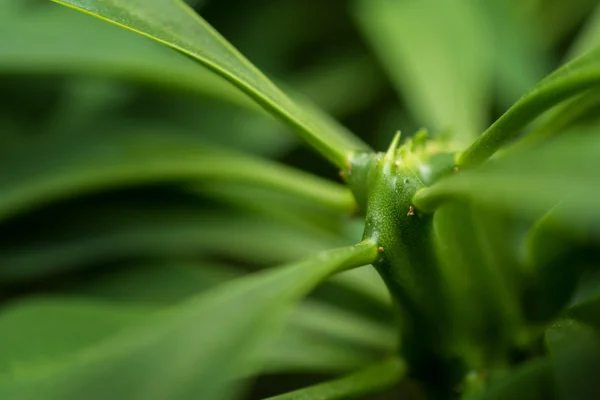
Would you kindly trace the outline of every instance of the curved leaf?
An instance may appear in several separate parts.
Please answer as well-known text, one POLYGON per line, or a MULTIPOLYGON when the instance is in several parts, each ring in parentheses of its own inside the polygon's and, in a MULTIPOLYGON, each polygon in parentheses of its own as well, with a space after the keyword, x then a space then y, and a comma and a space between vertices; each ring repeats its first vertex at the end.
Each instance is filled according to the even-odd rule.
POLYGON ((512 145, 498 152, 499 157, 504 156, 514 151, 518 151, 531 148, 568 131, 574 127, 588 122, 597 118, 600 107, 600 92, 596 90, 592 89, 568 100, 556 107, 546 119, 517 141, 512 145))
POLYGON ((569 209, 568 217, 560 221, 561 227, 590 227, 600 222, 600 207, 596 200, 600 194, 600 169, 596 166, 600 153, 600 136, 591 131, 579 134, 573 132, 542 147, 520 152, 504 158, 490 161, 476 168, 461 170, 449 177, 441 180, 430 187, 416 193, 413 200, 416 207, 424 211, 432 211, 445 202, 454 199, 468 199, 495 209, 531 218, 538 218, 564 199, 568 199, 569 209))
POLYGON ((47 74, 52 73, 109 76, 166 88, 172 88, 210 97, 245 107, 257 108, 254 103, 228 82, 204 68, 200 67, 191 59, 133 33, 50 4, 32 5, 19 0, 4 0, 0 10, 0 73, 34 73, 47 74))
POLYGON ((440 271, 447 293, 447 301, 453 311, 455 341, 460 347, 462 356, 469 361, 471 368, 484 367, 486 358, 493 357, 511 346, 516 333, 522 326, 522 318, 518 296, 518 289, 522 279, 517 270, 515 251, 507 242, 515 232, 510 230, 505 220, 468 203, 458 202, 444 205, 434 215, 434 229, 437 249, 441 265, 440 271))
POLYGON ((600 273, 597 271, 587 271, 580 275, 579 283, 565 313, 568 317, 573 318, 600 329, 600 273))
POLYGON ((263 107, 288 123, 312 146, 339 167, 344 168, 351 152, 368 149, 360 140, 312 107, 301 107, 284 94, 207 23, 184 3, 178 0, 93 0, 57 0, 58 3, 80 10, 136 32, 174 48, 196 59, 210 69, 224 77, 253 98, 263 107))
MULTIPOLYGON (((117 271, 97 277, 93 280, 77 284, 74 288, 62 290, 61 295, 105 301, 116 305, 123 304, 140 306, 162 307, 180 302, 196 294, 241 276, 242 272, 231 267, 202 261, 196 264, 167 262, 159 265, 145 264, 141 266, 124 265, 117 271)), ((283 341, 287 343, 296 340, 307 346, 312 343, 317 347, 330 348, 336 345, 358 351, 367 350, 372 355, 389 353, 393 351, 397 341, 397 334, 391 327, 380 323, 376 323, 356 315, 350 310, 328 305, 324 302, 312 300, 305 300, 297 307, 289 321, 284 334, 293 336, 283 341)), ((269 352, 273 358, 283 359, 286 367, 290 365, 290 353, 301 356, 302 352, 287 348, 283 345, 274 347, 283 351, 283 357, 279 356, 276 351, 269 352)), ((318 363, 310 361, 315 357, 311 352, 307 359, 312 370, 319 369, 318 363)), ((336 362, 332 360, 321 367, 326 368, 336 362)), ((341 274, 365 269, 359 268, 341 273, 341 274)), ((265 368, 273 368, 266 363, 265 368)))
POLYGON ((190 299, 166 312, 148 319, 146 323, 121 332, 95 346, 63 360, 44 363, 0 377, 0 396, 4 399, 30 399, 42 397, 49 400, 58 399, 130 399, 134 398, 155 399, 184 399, 192 397, 215 400, 231 398, 238 387, 231 380, 255 366, 261 348, 272 338, 295 303, 316 285, 332 273, 372 262, 377 256, 376 245, 363 243, 357 246, 339 249, 320 254, 308 260, 242 278, 190 299))
POLYGON ((406 372, 406 366, 403 361, 396 359, 392 359, 382 363, 371 366, 348 376, 307 388, 268 398, 267 400, 320 400, 324 399, 331 400, 353 399, 388 388, 392 386, 403 378, 406 372))
POLYGON ((38 237, 31 235, 28 240, 7 243, 0 251, 0 276, 4 281, 27 280, 71 270, 94 263, 109 262, 125 258, 140 257, 162 258, 167 256, 188 257, 200 254, 219 255, 252 263, 272 265, 296 259, 310 253, 345 244, 334 236, 308 234, 296 228, 237 213, 231 213, 199 211, 197 207, 171 206, 166 204, 161 207, 145 207, 140 205, 132 207, 96 207, 95 213, 85 214, 74 212, 70 219, 60 214, 54 219, 46 219, 45 223, 52 229, 38 231, 38 237), (56 230, 56 224, 67 224, 67 228, 56 230))
POLYGON ((590 15, 583 29, 569 49, 568 58, 575 58, 595 49, 600 46, 600 5, 597 5, 595 10, 591 16, 590 15))
POLYGON ((511 400, 519 398, 534 400, 546 400, 554 398, 554 384, 552 374, 552 366, 550 361, 546 357, 529 361, 522 364, 504 376, 498 377, 493 381, 489 383, 488 387, 482 392, 477 391, 464 397, 465 400, 511 400))
POLYGON ((572 399, 595 399, 600 397, 600 387, 597 382, 598 376, 597 372, 600 368, 600 335, 589 327, 574 321, 561 321, 547 330, 545 340, 553 362, 554 374, 556 382, 558 398, 563 400, 572 399))
POLYGON ((448 2, 430 0, 410 1, 364 0, 357 2, 355 16, 371 45, 379 56, 398 90, 419 122, 435 133, 447 130, 459 144, 467 145, 485 125, 489 100, 486 95, 491 84, 492 56, 488 43, 490 34, 488 26, 482 17, 482 8, 475 2, 467 0, 448 2))
POLYGON ((493 155, 500 147, 517 134, 524 127, 535 118, 551 107, 578 94, 600 85, 600 48, 568 63, 547 77, 539 83, 518 101, 480 136, 474 143, 459 156, 458 165, 473 165, 481 163, 493 155))
POLYGON ((332 208, 350 211, 354 208, 351 192, 339 185, 287 167, 249 156, 207 146, 190 136, 171 134, 157 134, 153 132, 128 132, 128 134, 113 134, 66 137, 48 136, 22 146, 5 149, 0 159, 0 170, 5 171, 0 177, 0 219, 49 201, 98 190, 147 183, 172 181, 181 182, 209 181, 213 180, 250 183, 283 191, 307 198, 332 208))
MULTIPOLYGON (((56 362, 96 345, 121 331, 143 323, 161 309, 157 306, 151 307, 134 306, 129 303, 111 302, 74 297, 28 299, 6 307, 0 315, 0 326, 2 333, 0 368, 0 377, 46 362, 56 362)), ((313 308, 299 307, 291 317, 283 333, 272 340, 260 357, 267 372, 331 372, 346 371, 373 361, 378 350, 389 348, 390 343, 378 342, 373 338, 368 344, 378 344, 373 348, 350 346, 344 336, 336 337, 314 330, 312 324, 306 324, 306 319, 320 318, 320 314, 311 315, 320 307, 317 303, 313 308)), ((346 326, 360 330, 377 326, 357 318, 346 320, 337 318, 333 312, 331 322, 323 321, 324 327, 334 327, 337 320, 351 323, 346 326)), ((162 276, 168 275, 169 270, 164 267, 162 276)))

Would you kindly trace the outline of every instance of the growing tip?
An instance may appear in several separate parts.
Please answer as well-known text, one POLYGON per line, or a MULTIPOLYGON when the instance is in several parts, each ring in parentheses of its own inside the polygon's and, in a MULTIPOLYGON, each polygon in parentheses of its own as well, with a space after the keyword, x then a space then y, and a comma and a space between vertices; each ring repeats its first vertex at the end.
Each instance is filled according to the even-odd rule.
POLYGON ((397 131, 387 151, 386 155, 386 159, 391 159, 389 160, 395 159, 396 155, 396 152, 399 146, 401 135, 401 131, 397 131))

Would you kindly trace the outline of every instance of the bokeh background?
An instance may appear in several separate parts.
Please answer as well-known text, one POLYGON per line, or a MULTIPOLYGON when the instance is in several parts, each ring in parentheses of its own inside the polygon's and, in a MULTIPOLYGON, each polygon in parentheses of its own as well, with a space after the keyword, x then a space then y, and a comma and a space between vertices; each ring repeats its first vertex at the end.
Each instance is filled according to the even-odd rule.
MULTIPOLYGON (((77 346, 96 341, 150 311, 174 304, 191 295, 248 272, 303 257, 312 252, 358 241, 362 222, 327 212, 307 202, 251 187, 215 182, 163 182, 124 184, 106 183, 92 189, 53 191, 61 182, 51 180, 53 172, 107 170, 136 155, 136 143, 147 141, 153 149, 168 149, 171 138, 232 149, 294 166, 336 181, 339 172, 305 146, 286 127, 266 115, 242 94, 186 57, 132 33, 44 0, 0 0, 0 325, 0 371, 16 361, 59 356, 77 346), (38 337, 54 337, 52 349, 38 337), (26 351, 16 339, 30 338, 26 351), (60 342, 66 326, 72 335, 60 342)), ((600 8, 597 0, 354 0, 189 0, 191 5, 259 68, 285 88, 304 96, 338 119, 377 150, 384 149, 399 128, 406 136, 425 126, 434 137, 450 136, 463 147, 540 79, 567 60, 600 44, 600 8)), ((394 348, 393 320, 385 290, 371 269, 345 276, 323 286, 304 305, 322 316, 283 338, 279 348, 291 353, 281 362, 275 349, 268 359, 274 370, 265 372, 250 389, 250 399, 279 393, 352 368, 394 348), (351 342, 331 344, 348 321, 338 316, 342 312, 370 333, 351 342), (321 320, 334 321, 326 339, 313 332, 321 320), (336 365, 327 363, 332 346, 347 359, 336 365), (321 353, 321 360, 306 356, 321 353), (285 368, 291 358, 295 368, 285 368), (308 373, 297 367, 304 362, 308 373)), ((582 122, 594 120, 599 113, 592 112, 582 122)))

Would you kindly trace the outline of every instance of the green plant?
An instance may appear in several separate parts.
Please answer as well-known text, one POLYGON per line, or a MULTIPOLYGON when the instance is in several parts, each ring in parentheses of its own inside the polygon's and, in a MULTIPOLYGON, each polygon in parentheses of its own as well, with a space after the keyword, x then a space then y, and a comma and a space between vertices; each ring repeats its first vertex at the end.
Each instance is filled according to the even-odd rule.
MULTIPOLYGON (((80 121, 64 118, 59 127, 74 134, 51 132, 24 145, 20 137, 7 137, 3 163, 12 170, 0 176, 0 217, 9 220, 45 204, 56 208, 13 223, 35 231, 28 251, 9 245, 30 232, 16 232, 0 255, 0 284, 18 292, 20 283, 55 275, 60 295, 29 299, 5 311, 0 318, 0 399, 225 399, 239 397, 247 379, 265 371, 359 372, 275 397, 279 399, 326 399, 353 398, 391 388, 389 395, 476 399, 549 398, 596 398, 600 395, 595 380, 600 362, 600 288, 598 284, 599 169, 600 143, 596 119, 600 81, 600 50, 588 51, 594 40, 584 40, 582 54, 540 81, 480 135, 490 76, 496 55, 486 51, 471 56, 472 49, 486 49, 469 29, 444 32, 447 17, 464 18, 466 28, 486 6, 502 12, 504 2, 457 2, 453 7, 433 0, 420 2, 358 1, 356 15, 367 36, 377 38, 376 49, 407 97, 415 92, 415 112, 432 127, 432 138, 424 129, 404 140, 398 132, 385 152, 378 153, 293 90, 281 90, 181 0, 54 0, 140 34, 188 55, 180 58, 133 35, 121 36, 113 29, 121 53, 95 47, 92 18, 76 19, 67 25, 53 22, 54 5, 49 14, 22 25, 12 47, 2 48, 8 69, 54 68, 117 76, 201 94, 235 105, 248 126, 264 111, 287 124, 310 146, 339 169, 345 186, 239 150, 257 145, 253 139, 216 137, 237 151, 199 141, 195 133, 159 134, 170 125, 146 126, 135 121, 89 133, 80 130, 106 121, 91 119, 75 100, 64 112, 85 117, 80 121), (414 44, 406 33, 419 28, 418 15, 429 14, 442 34, 460 37, 462 61, 448 67, 452 81, 440 78, 425 65, 412 64, 420 53, 443 58, 443 39, 414 44), (107 279, 90 278, 61 292, 60 274, 91 260, 101 263, 108 250, 113 255, 138 253, 145 255, 107 279), (366 311, 389 317, 388 293, 393 299, 398 328, 345 312, 317 300, 301 300, 326 280, 332 284, 321 296, 357 298, 366 311), (93 215, 79 209, 69 197, 167 182, 177 188, 131 195, 130 203, 117 201, 109 194, 92 201, 93 215), (22 54, 18 50, 32 26, 48 24, 55 47, 22 54), (223 265, 216 252, 248 263, 285 265, 246 275, 223 265), (349 245, 357 232, 347 219, 358 212, 364 219, 362 238, 349 245), (386 47, 390 31, 400 36, 397 54, 386 47), (372 264, 386 284, 384 292, 365 266, 372 264), (202 268, 190 268, 197 252, 206 258, 202 268), (199 209, 196 196, 198 192, 211 199, 199 209), (411 380, 416 386, 393 388, 397 383, 411 380), (407 25, 394 23, 397 15, 405 15, 407 25), (53 226, 68 225, 53 237, 53 226), (310 252, 305 261, 292 261, 310 252)), ((507 103, 540 72, 534 68, 524 79, 512 79, 510 66, 497 64, 499 79, 511 83, 500 90, 500 102, 507 103)), ((21 3, 7 1, 0 18, 6 27, 21 3)), ((279 135, 269 126, 257 125, 270 142, 279 135)), ((266 154, 273 150, 266 146, 253 150, 266 154)))

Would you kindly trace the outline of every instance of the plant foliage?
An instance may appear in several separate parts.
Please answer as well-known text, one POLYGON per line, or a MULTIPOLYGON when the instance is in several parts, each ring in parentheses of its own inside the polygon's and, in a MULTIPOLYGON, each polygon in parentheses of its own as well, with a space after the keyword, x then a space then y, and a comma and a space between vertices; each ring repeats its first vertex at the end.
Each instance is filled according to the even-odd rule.
POLYGON ((595 1, 577 0, 568 6, 545 0, 527 6, 516 0, 399 1, 383 0, 280 2, 230 0, 237 12, 210 0, 6 0, 0 4, 0 84, 5 95, 0 110, 0 399, 275 399, 419 398, 504 399, 600 399, 597 379, 600 366, 600 202, 600 113, 600 8, 595 1), (296 147, 296 137, 340 171, 337 182, 314 155, 296 147), (504 109, 492 123, 489 114, 504 109), (223 36, 207 20, 223 28, 223 36))

